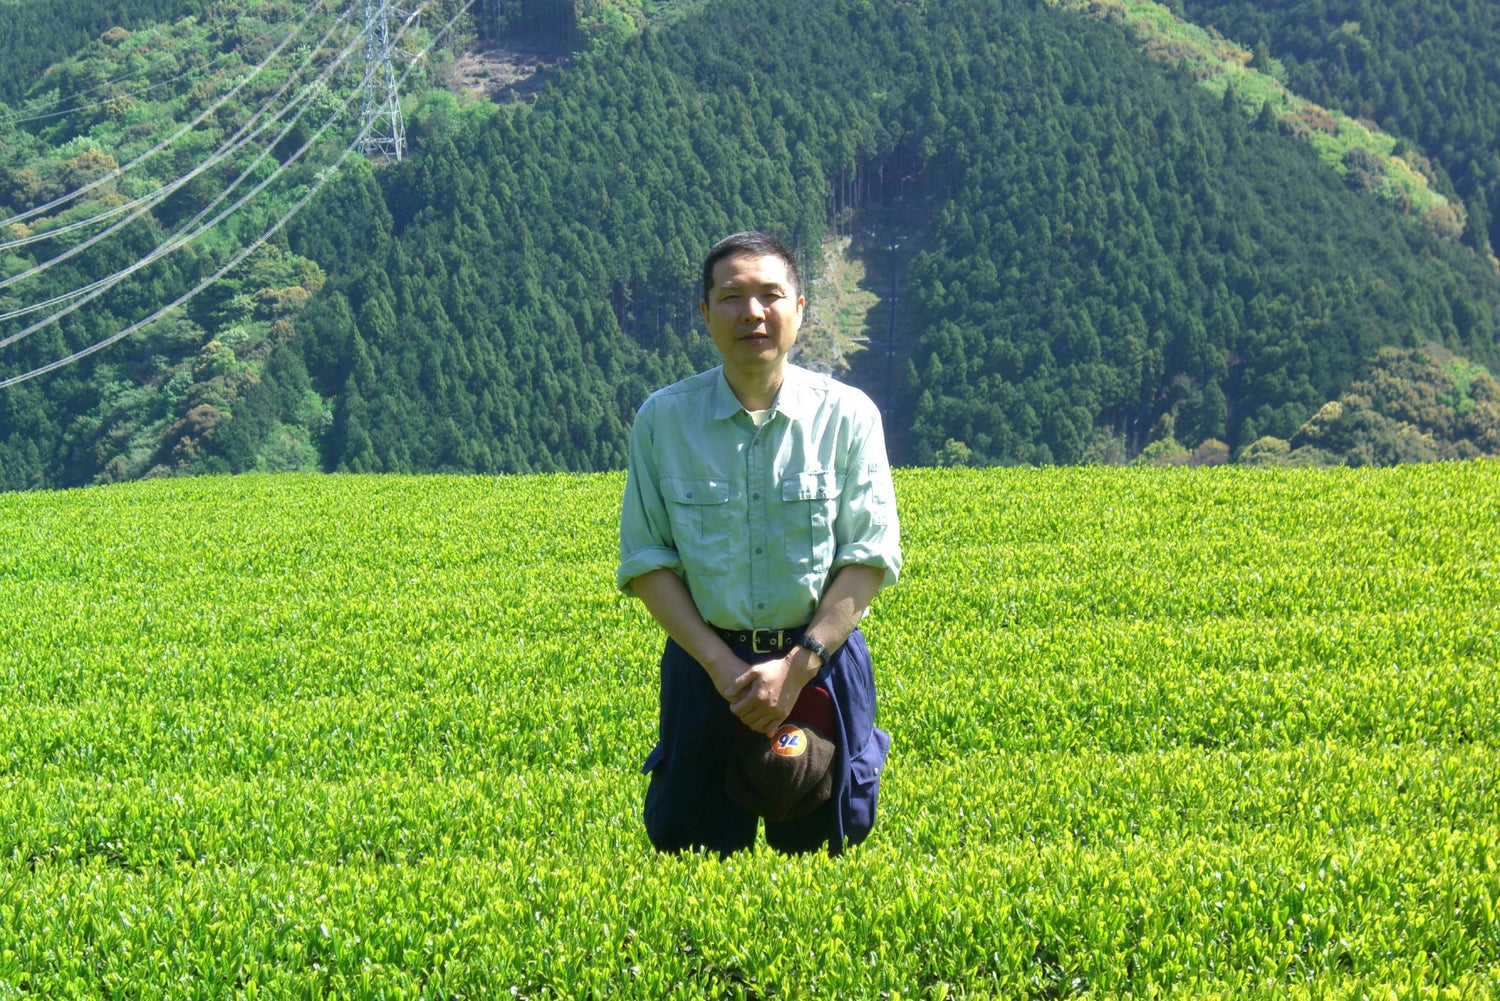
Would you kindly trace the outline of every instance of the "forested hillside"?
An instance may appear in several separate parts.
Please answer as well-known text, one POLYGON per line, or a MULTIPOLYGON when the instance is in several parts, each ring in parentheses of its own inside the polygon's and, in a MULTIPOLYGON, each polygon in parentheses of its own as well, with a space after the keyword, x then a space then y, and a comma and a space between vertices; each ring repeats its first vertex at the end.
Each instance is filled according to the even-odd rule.
MULTIPOLYGON (((1118 53, 1115 37, 1073 29, 1051 39, 1054 56, 1005 66, 1006 88, 988 110, 1006 112, 994 128, 949 130, 949 154, 934 161, 963 168, 963 183, 939 220, 935 250, 912 269, 918 308, 929 321, 917 353, 928 366, 908 375, 919 450, 956 437, 989 459, 1075 462, 1087 456, 1101 429, 1138 450, 1165 418, 1188 445, 1212 437, 1238 447, 1261 434, 1290 435, 1308 412, 1347 383, 1379 346, 1437 339, 1488 359, 1494 340, 1493 286, 1475 261, 1363 202, 1301 148, 1118 53)), ((963 99, 951 100, 947 121, 964 121, 963 99)))
POLYGON ((494 116, 477 129, 452 128, 427 145, 424 159, 384 185, 400 241, 356 278, 340 265, 322 305, 338 312, 351 357, 371 357, 365 388, 344 368, 310 364, 315 381, 342 392, 328 462, 364 469, 452 464, 445 441, 473 449, 529 431, 535 466, 617 463, 626 419, 653 380, 624 362, 640 347, 665 375, 706 357, 693 328, 691 264, 714 235, 752 223, 779 229, 807 247, 825 229, 830 182, 857 175, 866 200, 933 195, 940 205, 934 246, 908 268, 905 300, 926 322, 897 412, 916 417, 906 461, 927 461, 948 437, 963 440, 981 461, 1081 461, 1101 436, 1122 435, 1137 448, 1166 413, 1184 441, 1289 436, 1382 346, 1435 340, 1488 359, 1496 337, 1494 284, 1471 255, 1358 198, 1293 141, 1261 133, 1137 55, 1111 28, 1029 5, 953 2, 878 8, 721 3, 673 33, 649 33, 625 60, 592 60, 565 76, 530 115, 494 116), (786 45, 728 58, 713 40, 748 18, 785 35, 786 45), (486 282, 487 259, 522 263, 486 282), (591 351, 598 361, 581 371, 558 361, 591 351), (386 329, 356 320, 365 313, 392 318, 386 329))
MULTIPOLYGON (((118 336, 202 284, 206 290, 121 344, 44 377, 0 390, 0 485, 61 485, 161 472, 234 468, 251 461, 275 468, 300 468, 317 463, 309 429, 319 426, 325 406, 312 392, 282 401, 276 376, 301 350, 276 351, 295 336, 289 321, 325 281, 316 263, 269 244, 214 281, 254 239, 311 192, 358 127, 357 85, 363 42, 328 3, 297 6, 288 0, 212 4, 202 16, 126 29, 117 25, 29 82, 13 106, 0 106, 0 380, 8 380, 118 336), (283 405, 290 412, 288 424, 275 420, 283 405)), ((460 0, 437 0, 424 6, 430 27, 399 28, 394 38, 402 53, 426 52, 436 40, 433 29, 462 9, 460 0)), ((445 51, 405 61, 414 92, 443 70, 445 51)), ((0 7, 0 28, 26 20, 37 6, 0 7)))
MULTIPOLYGON (((95 357, 0 392, 0 487, 55 485, 179 472, 281 468, 514 471, 619 467, 631 414, 650 388, 714 361, 696 325, 695 264, 716 236, 753 225, 783 233, 815 267, 823 237, 850 222, 930 206, 923 233, 889 233, 923 248, 901 272, 900 307, 916 335, 894 393, 868 383, 905 445, 898 462, 931 462, 950 443, 975 462, 1072 462, 1131 455, 1164 434, 1190 446, 1215 438, 1234 450, 1266 435, 1289 441, 1319 408, 1366 374, 1379 349, 1436 343, 1483 364, 1498 360, 1500 284, 1481 256, 1354 190, 1303 146, 1143 54, 1120 27, 1034 2, 723 0, 706 4, 642 4, 677 16, 622 43, 593 47, 527 103, 471 104, 437 89, 413 89, 406 108, 411 152, 398 166, 350 162, 279 238, 193 304, 95 357)), ((17 212, 41 201, 45 188, 101 173, 102 136, 141 130, 101 112, 96 122, 24 127, 0 153, 0 192, 17 212)), ((227 241, 162 272, 102 315, 82 316, 0 351, 0 378, 87 343, 228 257, 227 241)), ((128 244, 82 257, 111 267, 141 251, 128 244)), ((17 289, 0 289, 0 313, 28 304, 17 289)), ((4 274, 28 267, 30 250, 14 249, 4 274)), ((443 80, 441 53, 422 79, 443 80)), ((56 281, 87 281, 76 268, 56 281)))
POLYGON ((701 6, 709 0, 485 0, 478 4, 474 13, 475 24, 482 40, 502 39, 516 36, 539 35, 574 44, 601 45, 629 37, 651 23, 669 22, 688 10, 701 6))
POLYGON ((1377 122, 1411 141, 1434 162, 1466 204, 1470 223, 1467 241, 1485 253, 1500 243, 1500 144, 1500 5, 1484 0, 1298 0, 1166 0, 1188 18, 1209 25, 1246 44, 1256 44, 1282 67, 1289 84, 1313 100, 1377 122))
MULTIPOLYGON (((13 103, 35 83, 39 74, 55 62, 83 48, 107 30, 116 27, 127 29, 169 21, 200 12, 210 0, 91 0, 87 3, 42 3, 25 0, 0 0, 0 21, 5 29, 0 35, 0 101, 13 103)), ((235 12, 226 4, 218 4, 221 16, 233 16, 235 12)))

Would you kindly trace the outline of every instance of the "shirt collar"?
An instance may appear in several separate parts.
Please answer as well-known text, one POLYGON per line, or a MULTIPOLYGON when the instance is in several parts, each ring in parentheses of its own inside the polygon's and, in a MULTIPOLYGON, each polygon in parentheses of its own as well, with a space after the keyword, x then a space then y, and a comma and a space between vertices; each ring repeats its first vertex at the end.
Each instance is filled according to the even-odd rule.
MULTIPOLYGON (((782 386, 772 407, 773 413, 781 413, 791 420, 800 420, 810 411, 806 382, 807 371, 798 366, 787 364, 782 386)), ((719 420, 728 419, 745 409, 742 405, 727 382, 721 365, 719 369, 714 392, 712 417, 719 420)))
POLYGON ((809 371, 795 365, 787 364, 783 382, 775 404, 775 409, 791 420, 799 420, 808 416, 811 411, 810 396, 807 390, 809 371))
POLYGON ((716 420, 722 420, 729 419, 744 409, 728 383, 723 371, 723 367, 719 365, 712 403, 713 408, 712 415, 716 420))

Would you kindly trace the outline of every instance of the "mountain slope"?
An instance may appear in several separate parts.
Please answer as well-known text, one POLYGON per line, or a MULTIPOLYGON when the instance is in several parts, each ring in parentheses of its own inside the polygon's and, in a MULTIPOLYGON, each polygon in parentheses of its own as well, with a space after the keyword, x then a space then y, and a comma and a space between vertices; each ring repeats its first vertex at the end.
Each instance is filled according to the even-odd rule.
MULTIPOLYGON (((723 0, 623 44, 588 53, 525 103, 492 108, 433 91, 407 104, 411 153, 399 166, 349 169, 293 223, 284 246, 175 328, 185 392, 161 402, 163 329, 0 397, 0 485, 24 486, 176 472, 270 468, 516 471, 618 467, 633 409, 652 387, 715 361, 696 320, 696 263, 713 238, 752 225, 783 233, 813 266, 827 234, 907 205, 933 205, 916 233, 886 233, 924 251, 900 266, 901 327, 915 331, 910 364, 891 395, 878 366, 855 366, 904 444, 898 462, 930 462, 951 438, 979 461, 1087 461, 1115 448, 1130 454, 1168 429, 1182 442, 1286 437, 1363 372, 1378 348, 1436 342, 1485 364, 1496 361, 1500 284, 1474 254, 1353 190, 1309 151, 1144 55, 1121 28, 1033 2, 998 7, 975 0, 863 3, 723 0)), ((38 358, 92 332, 83 325, 28 348, 38 358)))
POLYGON ((444 440, 508 441, 508 399, 544 401, 539 467, 616 462, 630 412, 652 383, 639 366, 654 357, 663 376, 711 361, 694 329, 692 264, 712 238, 738 226, 767 225, 807 247, 847 205, 934 191, 945 206, 934 222, 939 244, 910 266, 904 296, 926 323, 897 413, 915 415, 907 461, 928 461, 945 438, 963 439, 983 460, 1078 461, 1109 435, 1138 447, 1165 416, 1185 440, 1292 432, 1382 345, 1441 341, 1483 359, 1494 356, 1496 288, 1470 255, 1354 194, 1295 142, 1264 133, 1141 57, 1117 30, 1045 8, 952 2, 883 8, 724 3, 611 59, 595 59, 564 75, 530 113, 495 115, 475 130, 450 129, 384 185, 404 250, 330 286, 355 318, 368 306, 361 282, 407 331, 373 340, 354 322, 371 360, 370 392, 348 386, 348 368, 309 368, 327 390, 341 389, 341 413, 380 404, 403 418, 368 449, 330 448, 327 461, 356 468, 431 468, 452 461, 432 444, 444 440), (441 279, 443 313, 411 322, 414 299, 383 300, 382 280, 419 289, 430 275, 462 276, 473 259, 515 263, 490 282, 441 279), (716 41, 734 22, 786 43, 727 59, 716 41), (506 368, 449 370, 460 342, 516 358, 506 368), (553 359, 542 369, 573 374, 565 393, 550 392, 517 350, 553 359), (566 428, 549 406, 567 399, 586 420, 566 428), (557 366, 553 352, 606 359, 581 370, 557 366), (457 388, 423 411, 435 378, 457 388))

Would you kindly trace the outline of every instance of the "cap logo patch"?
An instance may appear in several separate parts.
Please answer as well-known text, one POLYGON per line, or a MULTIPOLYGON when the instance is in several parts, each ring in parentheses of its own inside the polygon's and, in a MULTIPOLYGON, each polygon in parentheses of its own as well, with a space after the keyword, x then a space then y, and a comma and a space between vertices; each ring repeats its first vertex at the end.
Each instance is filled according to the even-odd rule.
POLYGON ((791 725, 783 725, 775 733, 772 738, 773 750, 777 755, 788 757, 797 757, 802 755, 806 749, 807 741, 804 732, 798 727, 791 725))

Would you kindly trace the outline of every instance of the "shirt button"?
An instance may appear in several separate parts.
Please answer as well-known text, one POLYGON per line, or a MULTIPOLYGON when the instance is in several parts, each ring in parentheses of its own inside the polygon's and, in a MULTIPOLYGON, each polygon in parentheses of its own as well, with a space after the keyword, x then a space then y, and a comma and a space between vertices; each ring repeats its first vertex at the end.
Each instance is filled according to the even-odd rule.
POLYGON ((761 602, 757 604, 757 608, 763 610, 765 606, 764 602, 761 602))
POLYGON ((759 500, 762 495, 758 492, 753 492, 752 495, 752 499, 759 500))
POLYGON ((690 491, 686 493, 686 497, 691 500, 694 496, 694 493, 690 491))
POLYGON ((762 547, 756 547, 755 552, 756 555, 760 555, 764 552, 762 547))

